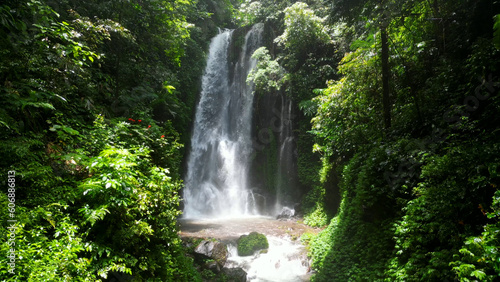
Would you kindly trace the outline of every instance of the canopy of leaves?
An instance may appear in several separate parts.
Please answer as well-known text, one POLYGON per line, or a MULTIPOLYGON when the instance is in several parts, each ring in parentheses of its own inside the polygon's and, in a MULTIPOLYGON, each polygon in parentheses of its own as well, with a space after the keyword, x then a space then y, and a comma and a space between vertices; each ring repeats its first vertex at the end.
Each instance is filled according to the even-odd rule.
MULTIPOLYGON (((313 281, 375 280, 408 281, 432 280, 493 281, 499 274, 496 251, 499 245, 497 230, 498 221, 495 215, 498 180, 498 117, 492 113, 498 112, 498 72, 500 68, 495 34, 499 5, 490 1, 465 1, 458 5, 451 1, 334 1, 331 11, 339 17, 330 18, 330 24, 340 26, 339 22, 353 23, 354 27, 341 30, 343 40, 350 39, 351 45, 343 49, 343 58, 337 67, 340 77, 329 81, 326 89, 317 90, 316 107, 304 104, 304 110, 316 108, 312 132, 317 137, 315 149, 324 156, 327 166, 332 166, 340 179, 342 203, 336 217, 322 233, 311 241, 311 254, 318 272, 313 281), (383 125, 380 28, 383 24, 387 29, 389 44, 390 85, 392 116, 392 127, 386 130, 383 125)), ((318 197, 320 205, 325 199, 318 197)))
MULTIPOLYGON (((8 205, 11 194, 16 196, 13 217, 17 220, 15 236, 16 263, 14 274, 8 272, 6 256, 1 257, 0 278, 6 281, 100 281, 127 274, 137 281, 158 280, 199 280, 189 258, 185 257, 177 232, 176 218, 179 214, 180 167, 183 154, 181 140, 186 132, 194 89, 179 91, 177 85, 186 84, 180 75, 182 62, 186 59, 186 45, 193 27, 186 19, 197 13, 193 11, 194 3, 187 1, 55 1, 28 0, 24 1, 3 1, 0 5, 0 140, 0 170, 2 175, 15 170, 14 191, 0 193, 1 204, 8 205), (156 107, 164 110, 162 117, 154 113, 156 107)), ((0 248, 5 254, 12 246, 3 240, 0 248)), ((0 236, 7 237, 9 231, 4 224, 0 229, 0 236)), ((203 55, 203 51, 194 49, 189 54, 203 55)), ((199 66, 186 79, 198 75, 199 66)), ((2 220, 7 221, 9 214, 2 213, 2 220)), ((6 176, 2 183, 7 184, 6 176)))

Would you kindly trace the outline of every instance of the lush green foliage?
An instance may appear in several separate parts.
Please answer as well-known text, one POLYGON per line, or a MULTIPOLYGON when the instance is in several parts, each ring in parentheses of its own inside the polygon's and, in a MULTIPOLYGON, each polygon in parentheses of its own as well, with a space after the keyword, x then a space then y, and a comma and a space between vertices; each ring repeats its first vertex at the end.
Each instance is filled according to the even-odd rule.
MULTIPOLYGON (((183 144, 187 140, 191 111, 198 91, 197 82, 204 65, 204 47, 209 37, 187 21, 194 18, 200 23, 209 17, 210 8, 195 8, 205 2, 177 1, 81 1, 75 0, 53 1, 28 0, 24 1, 3 1, 0 7, 0 141, 0 170, 7 188, 7 171, 15 171, 15 192, 2 192, 1 204, 7 206, 15 193, 15 232, 2 225, 0 235, 4 238, 15 233, 15 274, 9 273, 6 255, 0 259, 0 278, 7 281, 99 281, 128 275, 137 281, 157 280, 164 281, 188 281, 199 280, 191 261, 184 254, 177 232, 176 219, 179 214, 183 144)), ((13 246, 3 240, 0 249, 4 254, 13 246)), ((232 9, 231 3, 215 2, 228 10, 232 9)), ((9 214, 1 213, 2 220, 12 219, 9 214)))
MULTIPOLYGON (((492 113, 498 110, 498 74, 500 63, 494 41, 494 15, 498 13, 498 3, 465 1, 464 6, 456 7, 449 0, 430 5, 427 1, 386 2, 366 1, 337 1, 332 11, 338 17, 329 20, 341 37, 333 37, 346 54, 338 66, 340 78, 328 82, 327 86, 313 101, 318 104, 303 103, 302 110, 316 109, 312 131, 318 138, 314 148, 328 161, 322 165, 341 172, 342 203, 337 215, 327 228, 311 241, 311 254, 318 274, 313 277, 315 281, 380 280, 399 281, 494 280, 499 274, 496 251, 498 247, 497 193, 498 181, 498 117, 492 113), (389 38, 390 91, 392 125, 388 130, 383 123, 382 83, 381 28, 384 24, 389 38), (460 19, 452 23, 429 21, 429 17, 448 19, 452 15, 460 15, 460 19), (344 40, 350 40, 349 48, 345 47, 344 40), (341 24, 352 23, 350 29, 341 24), (465 7, 474 7, 473 14, 465 7), (363 27, 359 22, 368 22, 363 27)), ((318 206, 325 201, 318 196, 318 206)))
POLYGON ((251 71, 248 76, 247 81, 254 83, 256 91, 262 93, 270 92, 274 90, 280 90, 283 83, 283 70, 280 66, 277 60, 272 60, 271 55, 266 47, 261 47, 256 50, 252 56, 258 62, 256 68, 251 71))
MULTIPOLYGON (((6 0, 0 6, 0 171, 3 176, 15 170, 15 224, 0 227, 0 236, 8 238, 15 233, 16 275, 8 274, 7 256, 0 257, 0 278, 9 281, 93 281, 111 279, 117 275, 131 275, 136 280, 200 280, 180 244, 175 223, 179 210, 183 151, 205 61, 204 51, 217 26, 247 25, 265 21, 276 37, 272 45, 257 50, 254 55, 259 63, 248 79, 256 84, 257 95, 284 93, 300 108, 293 127, 296 133, 298 178, 304 195, 302 205, 307 225, 328 226, 319 235, 309 240, 316 281, 345 280, 432 281, 494 281, 499 274, 499 188, 500 172, 499 121, 500 21, 499 1, 480 0, 450 1, 396 1, 352 0, 295 2, 285 1, 162 1, 6 0), (388 35, 388 60, 382 56, 384 35, 388 35), (391 127, 384 123, 385 112, 390 111, 391 127), (389 90, 389 108, 385 107, 383 96, 389 90), (390 74, 382 72, 387 62, 390 74)), ((0 204, 7 207, 14 191, 0 192, 0 204)), ((9 253, 9 240, 0 244, 0 252, 9 253)), ((275 167, 265 166, 268 178, 273 179, 275 167)), ((10 215, 2 212, 0 219, 6 223, 10 215)), ((4 188, 11 183, 3 177, 4 188)))
POLYGON ((237 242, 237 250, 239 256, 246 256, 253 255, 254 252, 260 250, 269 248, 269 244, 267 239, 265 235, 256 232, 252 232, 247 235, 240 236, 237 242))
POLYGON ((323 165, 320 171, 320 177, 319 181, 322 185, 315 185, 313 189, 309 190, 303 199, 302 204, 305 211, 304 219, 304 223, 310 226, 317 227, 321 226, 325 226, 330 222, 328 221, 332 218, 332 214, 336 212, 329 204, 327 197, 331 196, 333 195, 327 195, 327 187, 326 187, 333 169, 329 162, 326 157, 322 159, 323 165))
MULTIPOLYGON (((497 251, 500 243, 499 238, 500 227, 498 222, 494 223, 490 223, 484 226, 484 231, 478 236, 473 236, 466 239, 463 248, 460 249, 460 255, 455 255, 454 257, 456 261, 449 263, 462 281, 469 281, 477 279, 484 281, 495 281, 500 273, 500 259, 497 251)), ((498 198, 499 191, 496 191, 493 199, 492 208, 492 212, 487 213, 488 218, 497 218, 499 214, 499 196, 498 198)))
MULTIPOLYGON (((165 131, 157 126, 143 125, 114 120, 110 126, 104 124, 99 116, 94 126, 80 133, 71 131, 75 135, 68 139, 63 130, 64 141, 56 139, 60 145, 49 148, 51 161, 48 167, 33 159, 24 164, 18 161, 15 165, 19 187, 16 191, 16 214, 18 218, 16 234, 16 275, 10 278, 30 281, 49 280, 69 280, 94 281, 105 278, 117 272, 132 274, 137 280, 146 280, 155 277, 163 279, 193 279, 195 275, 188 260, 183 256, 175 223, 178 212, 180 182, 170 177, 167 170, 154 165, 150 148, 155 148, 157 154, 174 157, 178 154, 179 145, 174 138, 165 138, 159 135, 165 131), (38 183, 38 190, 33 189, 28 183, 38 183), (79 150, 72 151, 70 144, 80 146, 79 150), (32 170, 33 165, 41 170, 37 173, 32 170), (98 152, 95 156, 91 156, 90 150, 98 152)), ((28 157, 45 153, 34 151, 26 153, 28 157)), ((4 242, 1 250, 7 253, 8 245, 4 242)), ((7 205, 7 196, 3 194, 2 203, 7 205)), ((2 236, 7 236, 7 229, 2 229, 2 236)))

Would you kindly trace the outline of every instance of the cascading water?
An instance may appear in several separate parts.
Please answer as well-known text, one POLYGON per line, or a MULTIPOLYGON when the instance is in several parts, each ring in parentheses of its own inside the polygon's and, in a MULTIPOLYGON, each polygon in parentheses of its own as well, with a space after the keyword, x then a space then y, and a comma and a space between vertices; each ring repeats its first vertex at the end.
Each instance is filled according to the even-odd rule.
POLYGON ((226 264, 229 267, 233 265, 238 267, 242 267, 247 273, 247 281, 264 282, 284 281, 291 282, 310 281, 307 273, 309 266, 309 262, 307 258, 307 253, 304 246, 299 243, 288 240, 290 239, 271 236, 267 236, 269 244, 269 249, 265 252, 261 253, 257 253, 253 256, 243 257, 237 255, 237 247, 234 245, 229 245, 229 251, 230 255, 226 264))
POLYGON ((292 101, 283 94, 282 93, 281 98, 280 125, 279 140, 278 170, 277 175, 276 200, 274 209, 274 213, 289 216, 293 216, 295 212, 293 208, 286 207, 283 203, 291 203, 292 199, 286 197, 295 192, 296 171, 294 168, 294 156, 295 152, 292 117, 292 101))
POLYGON ((304 247, 298 242, 292 241, 290 231, 296 237, 306 231, 305 227, 294 221, 280 221, 273 217, 257 216, 248 217, 245 215, 275 214, 293 200, 286 197, 293 197, 296 170, 294 164, 294 145, 292 122, 292 103, 284 93, 271 97, 263 114, 256 114, 256 121, 266 120, 263 124, 252 124, 254 109, 253 85, 246 84, 247 75, 257 62, 250 57, 260 45, 264 24, 256 24, 244 35, 244 28, 233 31, 227 30, 220 33, 211 41, 206 69, 202 79, 202 89, 194 123, 190 154, 187 161, 187 174, 185 178, 184 201, 184 218, 179 220, 183 236, 208 237, 227 241, 229 248, 229 256, 223 268, 242 268, 247 274, 247 281, 308 281, 309 277, 307 273, 309 264, 304 247), (235 250, 238 237, 253 231, 257 231, 266 235, 269 241, 269 248, 266 253, 256 252, 253 256, 240 257, 235 250), (274 139, 264 140, 257 139, 257 147, 252 137, 252 126, 270 133, 274 139), (256 170, 263 163, 255 160, 256 156, 264 156, 270 151, 275 152, 268 158, 269 162, 259 168, 273 168, 256 170), (273 172, 267 177, 260 177, 260 181, 256 181, 256 171, 273 172), (267 187, 276 194, 265 194, 263 181, 274 187, 267 187), (269 201, 270 207, 266 206, 267 201, 264 195, 277 202, 269 201), (251 164, 255 166, 252 172, 253 179, 249 178, 251 164))
POLYGON ((231 49, 235 44, 232 30, 225 30, 213 38, 210 45, 206 69, 202 79, 202 89, 199 103, 197 107, 185 182, 184 197, 185 204, 184 215, 187 218, 240 216, 258 213, 252 193, 248 188, 248 177, 250 158, 252 152, 251 133, 252 118, 253 86, 246 83, 247 75, 256 64, 255 60, 250 57, 260 45, 264 24, 256 24, 247 33, 237 61, 233 65, 229 56, 231 49))

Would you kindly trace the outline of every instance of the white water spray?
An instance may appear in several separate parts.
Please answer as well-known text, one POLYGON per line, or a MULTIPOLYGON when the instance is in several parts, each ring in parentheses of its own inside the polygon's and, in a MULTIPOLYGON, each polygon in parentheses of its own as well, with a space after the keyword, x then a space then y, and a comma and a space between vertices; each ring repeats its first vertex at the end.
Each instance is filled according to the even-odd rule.
POLYGON ((241 257, 237 255, 237 248, 233 245, 228 246, 230 255, 226 263, 226 267, 242 267, 247 273, 247 281, 258 282, 283 282, 281 281, 294 282, 309 281, 309 277, 307 274, 309 267, 309 262, 307 258, 307 253, 304 246, 297 242, 293 242, 288 239, 271 236, 267 236, 269 243, 269 249, 265 252, 255 254, 251 256, 241 257))

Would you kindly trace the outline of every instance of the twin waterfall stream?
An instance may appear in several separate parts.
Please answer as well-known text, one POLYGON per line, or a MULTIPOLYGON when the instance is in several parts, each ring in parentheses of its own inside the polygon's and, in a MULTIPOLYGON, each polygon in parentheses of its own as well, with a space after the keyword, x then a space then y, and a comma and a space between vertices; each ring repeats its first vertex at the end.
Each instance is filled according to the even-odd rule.
POLYGON ((183 217, 180 221, 182 236, 219 239, 228 243, 229 257, 224 267, 239 267, 247 271, 247 281, 307 281, 308 263, 304 246, 297 240, 290 239, 294 232, 305 232, 306 227, 295 222, 277 220, 276 217, 282 209, 286 208, 282 202, 285 186, 294 181, 286 177, 290 170, 290 161, 293 156, 291 114, 292 108, 291 101, 281 101, 281 112, 276 114, 279 125, 275 131, 278 140, 276 172, 278 176, 274 183, 274 195, 268 199, 253 189, 250 176, 253 159, 256 149, 253 143, 252 128, 254 97, 252 83, 247 83, 247 76, 256 65, 255 59, 251 58, 254 51, 262 45, 264 29, 264 24, 256 24, 239 40, 234 37, 235 30, 223 30, 211 40, 205 73, 202 78, 202 88, 196 112, 192 135, 190 153, 187 160, 187 170, 183 194, 184 204, 183 217), (268 252, 246 257, 237 256, 235 242, 238 237, 255 230, 266 235, 269 242, 268 252))

